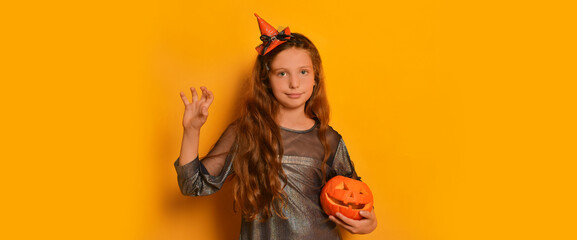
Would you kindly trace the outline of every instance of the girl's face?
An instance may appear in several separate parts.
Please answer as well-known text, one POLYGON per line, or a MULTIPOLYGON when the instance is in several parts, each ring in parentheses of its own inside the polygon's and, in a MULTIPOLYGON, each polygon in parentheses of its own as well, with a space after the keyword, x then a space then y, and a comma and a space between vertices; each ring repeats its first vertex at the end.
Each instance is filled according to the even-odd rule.
POLYGON ((281 52, 275 57, 271 63, 269 74, 270 83, 274 96, 280 104, 281 109, 292 110, 300 108, 304 111, 304 107, 307 100, 311 97, 315 83, 313 64, 308 51, 300 48, 290 48, 281 52))

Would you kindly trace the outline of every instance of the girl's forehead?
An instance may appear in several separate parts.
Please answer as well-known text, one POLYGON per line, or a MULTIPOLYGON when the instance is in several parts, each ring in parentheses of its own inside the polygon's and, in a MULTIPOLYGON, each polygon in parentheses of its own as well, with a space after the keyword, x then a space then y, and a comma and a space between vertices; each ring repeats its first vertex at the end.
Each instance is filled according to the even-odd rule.
POLYGON ((275 57, 271 63, 271 68, 299 68, 305 66, 313 67, 313 64, 310 55, 309 51, 299 48, 290 48, 281 52, 275 57))

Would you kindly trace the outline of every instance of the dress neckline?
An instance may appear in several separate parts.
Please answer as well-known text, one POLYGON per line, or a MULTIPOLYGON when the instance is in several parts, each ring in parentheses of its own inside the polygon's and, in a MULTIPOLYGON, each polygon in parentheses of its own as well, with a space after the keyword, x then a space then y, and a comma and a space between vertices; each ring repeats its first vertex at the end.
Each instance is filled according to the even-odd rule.
POLYGON ((318 121, 315 121, 315 123, 311 128, 304 130, 299 130, 291 129, 280 126, 279 125, 280 129, 291 132, 296 133, 306 133, 310 132, 316 128, 318 124, 318 121))

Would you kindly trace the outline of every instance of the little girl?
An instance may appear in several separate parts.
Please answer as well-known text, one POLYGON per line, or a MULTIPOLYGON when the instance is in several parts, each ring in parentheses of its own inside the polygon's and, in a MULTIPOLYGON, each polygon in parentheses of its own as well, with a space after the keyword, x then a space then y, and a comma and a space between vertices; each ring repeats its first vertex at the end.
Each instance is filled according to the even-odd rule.
POLYGON ((258 55, 253 70, 248 95, 239 118, 228 126, 215 145, 201 161, 198 157, 199 131, 208 118, 208 109, 214 98, 212 92, 201 86, 202 95, 199 99, 195 89, 191 87, 192 103, 182 91, 180 95, 185 105, 183 121, 184 131, 180 155, 174 164, 182 194, 192 196, 209 195, 218 191, 229 176, 234 179, 234 192, 235 208, 241 211, 243 217, 240 239, 340 239, 336 224, 352 233, 363 234, 370 233, 376 228, 377 222, 374 211, 360 213, 364 218, 360 220, 350 219, 338 213, 334 216, 326 216, 320 205, 320 192, 324 182, 337 175, 359 179, 351 161, 341 135, 329 126, 329 109, 325 91, 323 70, 318 50, 308 38, 298 33, 291 33, 288 27, 279 32, 255 14, 259 23, 263 44, 257 47, 258 55))

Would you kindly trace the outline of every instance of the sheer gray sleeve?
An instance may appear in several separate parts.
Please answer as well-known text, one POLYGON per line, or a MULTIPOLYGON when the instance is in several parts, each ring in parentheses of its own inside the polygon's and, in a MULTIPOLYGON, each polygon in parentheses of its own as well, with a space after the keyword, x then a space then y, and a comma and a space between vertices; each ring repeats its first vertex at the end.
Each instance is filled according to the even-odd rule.
POLYGON ((355 179, 360 180, 360 178, 357 174, 355 170, 354 166, 351 160, 344 142, 341 138, 338 144, 334 157, 332 164, 332 167, 336 174, 339 175, 355 179))
POLYGON ((232 123, 227 128, 216 143, 205 157, 200 161, 198 157, 193 161, 179 167, 179 161, 178 159, 173 163, 177 173, 177 178, 180 189, 183 195, 192 196, 203 196, 212 194, 219 191, 227 177, 233 172, 232 161, 234 157, 231 150, 234 146, 235 138, 235 127, 232 123))

